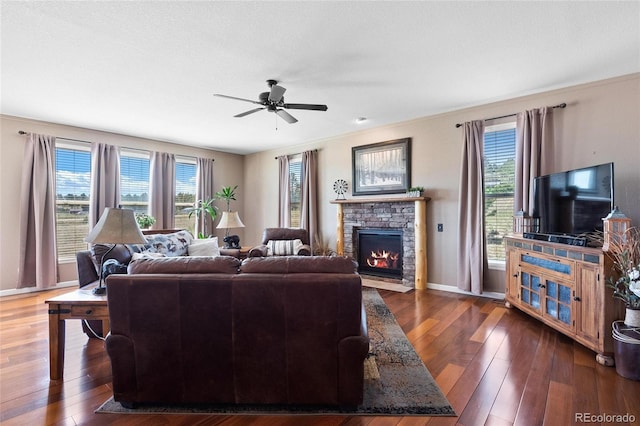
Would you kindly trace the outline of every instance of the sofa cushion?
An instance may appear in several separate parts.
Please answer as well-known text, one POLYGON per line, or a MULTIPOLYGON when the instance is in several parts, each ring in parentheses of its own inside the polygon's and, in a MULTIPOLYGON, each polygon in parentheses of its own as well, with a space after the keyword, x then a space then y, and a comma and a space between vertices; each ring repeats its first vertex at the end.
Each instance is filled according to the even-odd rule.
POLYGON ((282 256, 280 257, 254 257, 245 259, 240 267, 240 273, 270 273, 277 274, 300 273, 342 273, 353 274, 357 273, 357 262, 352 258, 348 257, 332 256, 328 257, 322 256, 282 256))
POLYGON ((220 256, 220 250, 217 237, 206 239, 197 239, 192 242, 188 247, 188 256, 220 256))
POLYGON ((296 255, 298 251, 303 244, 300 239, 294 239, 292 240, 269 240, 266 245, 267 245, 267 256, 285 256, 296 255))
POLYGON ((240 260, 234 257, 228 256, 219 256, 214 258, 207 256, 182 256, 178 257, 165 257, 153 259, 142 259, 133 261, 128 265, 128 274, 191 274, 212 273, 237 274, 240 264, 240 260))

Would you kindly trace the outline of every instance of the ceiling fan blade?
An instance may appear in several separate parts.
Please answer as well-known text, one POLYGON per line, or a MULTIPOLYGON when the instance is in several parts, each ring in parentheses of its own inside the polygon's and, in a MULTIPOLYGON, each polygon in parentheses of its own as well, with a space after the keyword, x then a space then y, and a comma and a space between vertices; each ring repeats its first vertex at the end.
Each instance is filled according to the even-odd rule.
POLYGON ((281 100, 286 90, 287 89, 279 85, 275 84, 271 86, 271 90, 269 96, 269 101, 277 103, 281 100))
POLYGON ((282 105, 283 108, 292 109, 312 110, 325 111, 328 109, 327 105, 313 104, 300 104, 290 103, 286 103, 282 105))
POLYGON ((278 109, 275 111, 278 116, 279 116, 289 123, 292 124, 297 122, 298 120, 287 112, 281 109, 278 109))
POLYGON ((253 103, 256 104, 262 105, 262 103, 257 101, 241 98, 231 96, 220 94, 214 94, 213 96, 219 97, 236 100, 253 103))
POLYGON ((257 108, 250 110, 236 115, 233 117, 239 118, 259 111, 264 109, 266 108, 257 108))

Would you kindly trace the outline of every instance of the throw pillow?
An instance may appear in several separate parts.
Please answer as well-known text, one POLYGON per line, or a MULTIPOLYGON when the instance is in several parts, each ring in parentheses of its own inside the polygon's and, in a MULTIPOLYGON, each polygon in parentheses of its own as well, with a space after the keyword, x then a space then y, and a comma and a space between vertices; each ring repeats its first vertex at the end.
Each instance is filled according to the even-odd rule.
POLYGON ((103 280, 107 277, 112 274, 127 274, 127 266, 119 262, 115 259, 108 259, 104 261, 102 275, 103 273, 103 280))
POLYGON ((168 257, 187 255, 188 246, 192 243, 193 239, 192 235, 187 230, 184 230, 173 233, 167 234, 160 234, 144 235, 147 242, 144 247, 144 251, 151 252, 161 253, 168 257))
POLYGON ((217 237, 201 240, 194 240, 188 247, 188 256, 211 256, 213 257, 220 256, 220 251, 217 237))
POLYGON ((300 239, 295 239, 293 240, 270 240, 267 242, 268 256, 285 256, 296 255, 298 251, 303 244, 300 239))

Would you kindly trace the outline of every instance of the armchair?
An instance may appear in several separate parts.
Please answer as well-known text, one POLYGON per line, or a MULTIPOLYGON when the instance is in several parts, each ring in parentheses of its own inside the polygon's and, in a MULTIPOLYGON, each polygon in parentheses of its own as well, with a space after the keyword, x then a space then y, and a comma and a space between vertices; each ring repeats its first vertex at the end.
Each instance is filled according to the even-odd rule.
POLYGON ((287 254, 270 253, 273 255, 288 255, 309 256, 313 253, 311 251, 309 234, 306 229, 296 228, 266 228, 263 233, 261 245, 254 247, 248 252, 248 257, 265 257, 269 255, 269 241, 273 245, 277 241, 287 241, 300 240, 301 245, 294 247, 292 254, 286 253, 287 254))

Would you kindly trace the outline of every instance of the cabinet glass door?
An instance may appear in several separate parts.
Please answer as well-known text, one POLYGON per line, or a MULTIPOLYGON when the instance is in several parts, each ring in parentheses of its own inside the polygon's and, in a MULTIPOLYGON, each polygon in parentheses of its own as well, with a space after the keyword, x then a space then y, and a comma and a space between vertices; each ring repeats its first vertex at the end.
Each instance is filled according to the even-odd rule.
POLYGON ((545 313, 546 314, 567 325, 572 326, 571 309, 571 289, 570 287, 554 281, 546 280, 545 313))
POLYGON ((521 272, 521 279, 520 284, 521 298, 522 302, 527 304, 537 310, 541 309, 540 308, 540 292, 541 280, 539 276, 531 274, 526 272, 521 272))

